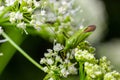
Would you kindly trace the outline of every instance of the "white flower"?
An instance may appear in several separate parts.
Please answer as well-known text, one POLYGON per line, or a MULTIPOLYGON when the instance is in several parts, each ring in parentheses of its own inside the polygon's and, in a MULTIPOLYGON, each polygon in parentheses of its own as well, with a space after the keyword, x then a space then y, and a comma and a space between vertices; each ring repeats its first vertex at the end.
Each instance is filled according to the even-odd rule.
POLYGON ((47 49, 47 50, 50 54, 53 50, 51 49, 47 49))
POLYGON ((12 12, 8 15, 10 15, 10 19, 9 19, 11 23, 13 23, 17 20, 22 20, 23 18, 23 14, 18 11, 19 12, 14 13, 16 12, 12 12))
POLYGON ((67 71, 64 67, 61 71, 62 76, 67 77, 69 74, 68 69, 67 71))
POLYGON ((40 13, 42 16, 45 15, 46 11, 45 10, 41 10, 41 13, 40 13))
POLYGON ((58 7, 58 12, 64 14, 66 10, 64 7, 60 7, 59 9, 58 7))
POLYGON ((48 58, 48 57, 52 57, 52 54, 48 53, 44 53, 44 56, 48 58))
POLYGON ((41 28, 40 27, 43 23, 37 20, 36 20, 34 24, 33 24, 35 29, 39 31, 41 28))
POLYGON ((54 62, 52 59, 47 59, 47 64, 52 65, 54 62))
POLYGON ((8 15, 10 15, 10 19, 9 19, 11 23, 14 23, 16 21, 15 16, 15 12, 12 12, 8 15))
POLYGON ((63 4, 61 5, 67 5, 67 2, 65 1, 60 2, 63 4))
POLYGON ((25 29, 26 28, 26 24, 23 22, 19 23, 18 22, 17 27, 20 28, 25 29))
POLYGON ((113 72, 109 72, 105 74, 104 79, 105 80, 120 80, 120 73, 116 71, 111 71, 113 72))
POLYGON ((43 67, 43 69, 41 69, 45 72, 48 72, 49 71, 48 67, 43 67))
POLYGON ((5 3, 6 1, 6 6, 11 6, 15 4, 13 3, 17 0, 6 0, 5 3))
POLYGON ((23 18, 23 14, 18 11, 15 15, 14 18, 15 16, 16 20, 22 20, 23 18))
POLYGON ((62 61, 61 57, 57 55, 55 59, 57 61, 62 62, 62 61))
POLYGON ((34 1, 34 5, 35 7, 39 7, 40 6, 40 2, 39 2, 35 0, 34 1))
POLYGON ((27 8, 27 11, 31 13, 33 12, 33 9, 31 8, 27 8))
POLYGON ((41 58, 40 62, 41 64, 46 63, 46 59, 45 58, 41 58))
POLYGON ((90 63, 89 62, 85 62, 85 71, 87 75, 88 76, 92 78, 94 78, 102 76, 102 75, 104 72, 104 71, 99 65, 90 63))
POLYGON ((73 65, 69 66, 68 65, 68 70, 70 73, 71 74, 77 74, 77 68, 73 65))
POLYGON ((84 61, 93 62, 97 62, 97 61, 94 56, 95 55, 90 53, 86 50, 80 50, 76 48, 75 51, 75 57, 77 61, 84 61))
POLYGON ((13 23, 17 20, 15 18, 11 18, 8 20, 12 23, 13 23))
POLYGON ((55 51, 59 51, 63 49, 63 46, 61 44, 57 43, 58 44, 54 45, 53 50, 55 51))

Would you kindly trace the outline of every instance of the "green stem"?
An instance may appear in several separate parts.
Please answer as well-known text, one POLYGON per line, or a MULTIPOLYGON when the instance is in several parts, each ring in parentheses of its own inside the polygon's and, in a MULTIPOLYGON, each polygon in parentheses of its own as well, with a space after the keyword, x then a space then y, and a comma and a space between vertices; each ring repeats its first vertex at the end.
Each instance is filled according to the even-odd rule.
POLYGON ((39 64, 33 59, 24 51, 15 43, 14 42, 6 33, 2 32, 3 37, 7 39, 9 43, 13 45, 20 53, 32 63, 37 67, 42 70, 42 66, 39 64))
POLYGON ((84 69, 84 63, 83 62, 79 62, 79 70, 80 80, 85 80, 85 76, 84 69))

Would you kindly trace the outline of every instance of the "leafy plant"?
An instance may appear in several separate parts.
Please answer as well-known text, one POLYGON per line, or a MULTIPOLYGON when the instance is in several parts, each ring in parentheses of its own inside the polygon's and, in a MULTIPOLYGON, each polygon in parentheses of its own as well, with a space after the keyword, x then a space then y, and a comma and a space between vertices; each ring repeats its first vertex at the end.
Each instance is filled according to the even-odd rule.
MULTIPOLYGON (((90 25, 86 27, 82 27, 78 28, 74 23, 75 21, 73 17, 72 17, 76 12, 80 10, 80 7, 75 6, 74 1, 74 0, 69 1, 69 0, 63 1, 65 0, 39 0, 41 1, 33 0, 4 0, 6 1, 1 0, 0 3, 0 32, 1 36, 6 39, 1 40, 1 44, 2 42, 3 44, 0 49, 3 53, 0 54, 0 65, 0 72, 1 74, 3 70, 7 63, 15 52, 15 49, 19 51, 22 55, 37 67, 41 70, 42 70, 46 73, 47 73, 43 80, 60 80, 66 78, 70 75, 79 75, 79 79, 82 80, 111 80, 113 79, 118 80, 120 79, 120 75, 117 71, 113 71, 111 68, 109 60, 108 62, 105 56, 99 59, 96 59, 94 55, 95 53, 95 48, 92 47, 89 42, 86 41, 86 38, 96 29, 95 25, 90 25), (48 49, 47 51, 49 52, 45 53, 44 52, 44 57, 40 59, 40 64, 38 63, 32 58, 22 49, 18 46, 22 42, 25 37, 22 36, 25 32, 26 36, 32 34, 39 35, 45 39, 50 41, 54 43, 53 49, 48 49), (8 46, 10 42, 13 47, 8 46), (6 47, 8 47, 7 50, 6 49, 5 51, 6 47), (19 38, 19 40, 16 39, 19 38), (18 36, 13 36, 16 35, 18 36)), ((69 80, 72 78, 68 78, 69 80)))

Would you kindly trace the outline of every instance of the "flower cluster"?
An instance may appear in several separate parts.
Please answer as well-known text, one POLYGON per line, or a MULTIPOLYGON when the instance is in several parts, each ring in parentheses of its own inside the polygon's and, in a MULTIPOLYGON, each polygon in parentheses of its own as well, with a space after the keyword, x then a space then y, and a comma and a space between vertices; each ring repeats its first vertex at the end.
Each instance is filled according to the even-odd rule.
MULTIPOLYGON (((75 21, 73 17, 73 15, 81 9, 79 7, 75 5, 75 0, 4 0, 6 1, 1 0, 0 3, 0 26, 4 26, 3 27, 7 25, 10 26, 17 26, 15 27, 22 29, 27 35, 30 31, 32 26, 33 31, 34 29, 38 32, 43 36, 43 35, 47 36, 47 40, 49 38, 51 39, 48 40, 55 40, 53 39, 50 38, 52 36, 52 38, 54 37, 55 38, 59 41, 57 42, 64 43, 61 41, 64 41, 64 37, 63 33, 67 35, 67 36, 71 36, 74 32, 76 28, 73 28, 74 23, 75 21), (47 35, 41 33, 43 32, 48 32, 46 33, 50 35, 47 35), (54 32, 55 34, 52 33, 54 32), (57 38, 56 36, 57 34, 57 38)), ((76 27, 75 25, 74 27, 76 27)))
POLYGON ((99 59, 96 59, 93 53, 94 53, 94 51, 90 51, 91 49, 89 49, 90 47, 91 48, 89 45, 89 48, 88 49, 88 43, 89 42, 84 42, 81 44, 85 44, 81 46, 81 45, 77 48, 75 50, 75 59, 80 63, 84 63, 84 70, 86 74, 86 79, 89 80, 119 80, 120 78, 120 73, 115 71, 112 71, 112 67, 110 63, 110 61, 108 61, 106 57, 103 57, 98 60, 99 59))
POLYGON ((64 54, 63 52, 62 55, 61 55, 60 51, 64 48, 61 44, 57 43, 58 44, 54 45, 53 50, 49 49, 48 48, 48 53, 45 53, 44 55, 45 57, 40 60, 40 63, 45 65, 43 69, 44 73, 45 72, 49 74, 45 77, 45 80, 53 80, 51 79, 56 80, 56 77, 59 77, 57 76, 62 77, 66 77, 71 74, 77 74, 77 68, 75 67, 76 63, 71 62, 71 58, 72 60, 74 55, 70 53, 67 53, 65 57, 65 58, 62 56, 64 54))

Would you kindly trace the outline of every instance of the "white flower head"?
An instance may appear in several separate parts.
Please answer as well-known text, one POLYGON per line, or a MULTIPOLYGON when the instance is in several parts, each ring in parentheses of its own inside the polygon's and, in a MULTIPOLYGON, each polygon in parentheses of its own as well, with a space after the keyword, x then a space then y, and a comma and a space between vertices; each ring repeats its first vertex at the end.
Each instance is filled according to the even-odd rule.
POLYGON ((40 63, 42 64, 46 63, 46 59, 45 58, 41 58, 40 63))
POLYGON ((27 11, 31 13, 33 12, 33 9, 31 8, 27 8, 27 11))
POLYGON ((17 27, 23 29, 24 30, 26 34, 28 34, 26 30, 26 23, 22 22, 20 23, 19 24, 18 22, 17 27))
POLYGON ((48 58, 48 57, 52 57, 52 54, 50 53, 44 53, 44 56, 48 58))
POLYGON ((64 67, 61 71, 62 76, 67 77, 70 73, 68 71, 68 69, 67 71, 64 67))
POLYGON ((77 74, 77 68, 73 65, 76 65, 74 64, 70 66, 68 66, 68 70, 70 73, 71 74, 77 74))
POLYGON ((19 23, 18 22, 17 27, 20 28, 25 29, 26 28, 26 24, 23 22, 19 23))
POLYGON ((90 63, 89 62, 85 62, 85 68, 86 74, 92 78, 94 78, 102 76, 102 75, 104 72, 104 71, 99 65, 90 63))
POLYGON ((5 3, 6 1, 6 6, 11 6, 15 4, 13 3, 17 0, 6 0, 5 3))
POLYGON ((54 62, 52 59, 47 59, 47 64, 52 65, 54 62))
POLYGON ((41 21, 37 20, 33 20, 30 22, 36 30, 40 31, 42 29, 40 27, 43 23, 41 21))
POLYGON ((16 21, 15 16, 15 12, 12 12, 9 14, 10 18, 11 19, 9 19, 11 23, 14 23, 16 21))
POLYGON ((23 14, 18 11, 15 15, 14 18, 15 16, 16 20, 22 20, 23 18, 23 14))
POLYGON ((58 44, 54 45, 53 50, 55 51, 59 51, 63 49, 63 46, 61 44, 57 43, 58 44))
POLYGON ((34 1, 34 5, 35 7, 39 7, 40 6, 40 2, 35 0, 34 1))
POLYGON ((31 0, 25 0, 30 7, 32 7, 32 5, 33 1, 31 0))
POLYGON ((41 10, 41 13, 40 13, 43 17, 46 13, 46 11, 45 10, 41 10))
POLYGON ((48 67, 43 67, 43 69, 41 69, 45 72, 48 72, 49 71, 48 67))

